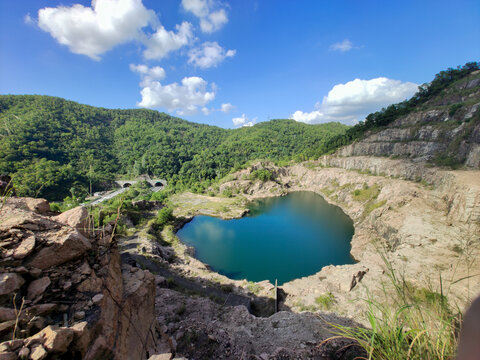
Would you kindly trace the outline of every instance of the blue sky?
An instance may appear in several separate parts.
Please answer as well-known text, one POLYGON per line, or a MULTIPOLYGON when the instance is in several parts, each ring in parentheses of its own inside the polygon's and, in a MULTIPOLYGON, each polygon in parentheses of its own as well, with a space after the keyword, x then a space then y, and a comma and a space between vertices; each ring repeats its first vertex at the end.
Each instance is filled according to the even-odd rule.
POLYGON ((2 0, 0 4, 0 94, 40 94, 58 96, 86 104, 110 108, 148 107, 193 121, 226 127, 238 127, 275 118, 289 118, 310 123, 337 121, 351 124, 387 104, 404 100, 414 93, 418 85, 429 81, 441 70, 480 59, 480 2, 476 0, 445 1, 441 0, 404 1, 238 0, 116 0, 76 1, 2 0))

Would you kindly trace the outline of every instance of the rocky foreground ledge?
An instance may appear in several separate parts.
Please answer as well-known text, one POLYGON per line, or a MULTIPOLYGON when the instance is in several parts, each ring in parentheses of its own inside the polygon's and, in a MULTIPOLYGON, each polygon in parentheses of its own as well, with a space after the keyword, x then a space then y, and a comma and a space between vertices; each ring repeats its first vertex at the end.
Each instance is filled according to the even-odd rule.
POLYGON ((51 213, 48 202, 42 199, 20 198, 10 198, 1 206, 0 215, 0 356, 0 360, 15 359, 141 359, 156 352, 157 339, 161 338, 154 315, 155 279, 150 272, 122 264, 115 243, 112 239, 112 225, 100 231, 89 230, 87 221, 88 215, 86 208, 77 208, 56 216, 51 213))

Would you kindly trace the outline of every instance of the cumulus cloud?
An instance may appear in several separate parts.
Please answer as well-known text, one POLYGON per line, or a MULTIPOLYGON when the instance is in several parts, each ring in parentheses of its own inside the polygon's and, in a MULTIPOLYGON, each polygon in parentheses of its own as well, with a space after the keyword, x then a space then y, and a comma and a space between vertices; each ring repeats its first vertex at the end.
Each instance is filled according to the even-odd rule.
POLYGON ((193 39, 192 25, 188 22, 184 22, 180 25, 176 25, 177 32, 171 31, 167 31, 164 27, 160 25, 157 30, 145 43, 147 47, 143 54, 148 59, 155 59, 159 60, 165 57, 168 53, 179 49, 184 46, 189 44, 193 39))
POLYGON ((143 5, 141 0, 92 0, 91 8, 76 3, 70 7, 60 6, 53 8, 48 7, 38 10, 38 24, 41 29, 47 32, 61 44, 67 46, 73 53, 86 55, 95 60, 100 60, 100 55, 118 45, 142 37, 141 29, 156 19, 155 13, 151 10, 147 10, 143 5))
POLYGON ((220 10, 213 12, 206 17, 207 18, 202 18, 200 21, 200 27, 202 31, 206 33, 210 33, 214 32, 218 30, 229 21, 225 10, 224 9, 220 9, 220 10))
POLYGON ((209 33, 215 32, 228 22, 228 17, 225 8, 219 8, 220 6, 219 2, 212 0, 182 0, 182 6, 184 10, 192 13, 200 19, 200 28, 202 32, 209 33))
POLYGON ((231 104, 229 103, 225 103, 221 105, 221 107, 220 111, 223 111, 221 112, 227 113, 233 110, 234 108, 235 107, 231 104))
POLYGON ((144 87, 147 86, 156 80, 163 80, 166 75, 165 71, 161 66, 157 66, 150 68, 143 64, 135 65, 130 63, 130 69, 132 72, 136 72, 140 74, 142 79, 140 85, 144 87))
POLYGON ((180 84, 176 82, 171 84, 164 85, 159 81, 165 78, 165 71, 160 67, 156 67, 150 68, 144 65, 130 65, 131 70, 140 74, 142 79, 140 84, 143 88, 141 91, 142 100, 136 104, 141 107, 152 108, 165 108, 169 111, 175 111, 180 115, 188 115, 196 113, 199 107, 205 108, 205 105, 210 102, 215 98, 215 86, 211 84, 210 90, 207 82, 203 79, 199 77, 187 77, 183 78, 180 84))
POLYGON ((191 12, 196 16, 200 18, 208 16, 209 12, 209 8, 207 2, 207 0, 182 0, 182 5, 185 10, 191 12))
POLYGON ((290 118, 299 121, 307 123, 319 123, 333 121, 338 121, 351 124, 364 119, 366 115, 390 104, 402 101, 412 96, 418 90, 418 85, 410 82, 403 82, 399 80, 394 80, 383 77, 367 80, 356 79, 347 83, 335 85, 323 99, 322 103, 316 103, 314 111, 308 112, 304 112, 299 110, 293 113, 290 118))
POLYGON ((203 69, 217 66, 221 62, 228 57, 233 57, 237 51, 231 50, 226 51, 216 42, 205 42, 198 48, 192 49, 189 53, 189 58, 188 62, 193 64, 203 69))
POLYGON ((233 118, 232 119, 234 126, 243 126, 241 127, 248 126, 252 126, 256 123, 256 119, 258 118, 255 118, 250 121, 249 121, 248 117, 244 114, 243 113, 241 117, 233 118))
MULTIPOLYGON (((190 44, 194 37, 192 24, 185 22, 176 26, 174 31, 168 31, 160 23, 154 11, 146 9, 143 5, 141 0, 92 0, 91 8, 76 3, 72 7, 59 6, 55 8, 43 8, 38 11, 38 24, 41 29, 51 34, 59 43, 67 46, 73 53, 86 55, 95 60, 100 60, 100 56, 117 45, 131 41, 140 41, 146 48, 143 53, 145 59, 153 59, 160 60, 170 53, 190 44), (142 29, 148 26, 153 27, 154 33, 148 36, 142 29)), ((30 24, 33 20, 28 13, 24 20, 30 24)))
POLYGON ((352 49, 353 48, 353 44, 350 40, 346 39, 341 42, 335 43, 330 46, 330 49, 335 51, 346 52, 352 49))

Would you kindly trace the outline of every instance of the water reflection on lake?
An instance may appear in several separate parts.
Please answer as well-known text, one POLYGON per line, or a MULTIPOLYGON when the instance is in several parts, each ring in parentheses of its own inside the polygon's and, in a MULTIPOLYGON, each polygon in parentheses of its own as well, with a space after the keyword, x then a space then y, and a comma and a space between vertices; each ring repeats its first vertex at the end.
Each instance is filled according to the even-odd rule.
POLYGON ((353 222, 340 208, 330 205, 320 196, 311 192, 296 192, 283 197, 267 198, 251 203, 249 216, 240 219, 228 220, 205 216, 197 216, 189 223, 179 230, 177 234, 181 241, 195 248, 197 258, 203 262, 210 265, 212 269, 233 279, 247 279, 253 281, 269 280, 273 283, 275 279, 282 283, 318 272, 325 265, 337 265, 354 263, 350 253, 350 242, 354 232, 353 222))

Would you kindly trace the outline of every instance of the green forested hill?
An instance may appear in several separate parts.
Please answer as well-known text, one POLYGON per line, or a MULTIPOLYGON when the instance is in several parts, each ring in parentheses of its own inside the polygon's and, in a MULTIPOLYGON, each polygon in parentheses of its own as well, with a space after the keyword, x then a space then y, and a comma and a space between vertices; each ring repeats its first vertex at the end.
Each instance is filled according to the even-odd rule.
POLYGON ((322 145, 330 138, 343 134, 348 127, 337 123, 309 125, 289 120, 275 120, 258 124, 252 127, 233 130, 193 123, 155 111, 142 109, 128 110, 113 110, 83 105, 55 97, 31 95, 2 95, 0 99, 0 172, 12 175, 18 195, 40 196, 58 200, 73 192, 76 196, 86 192, 91 180, 95 191, 107 185, 109 181, 122 176, 134 176, 146 172, 153 176, 165 178, 171 182, 187 185, 224 176, 233 168, 240 166, 249 160, 260 158, 276 160, 301 159, 317 156, 322 145))

